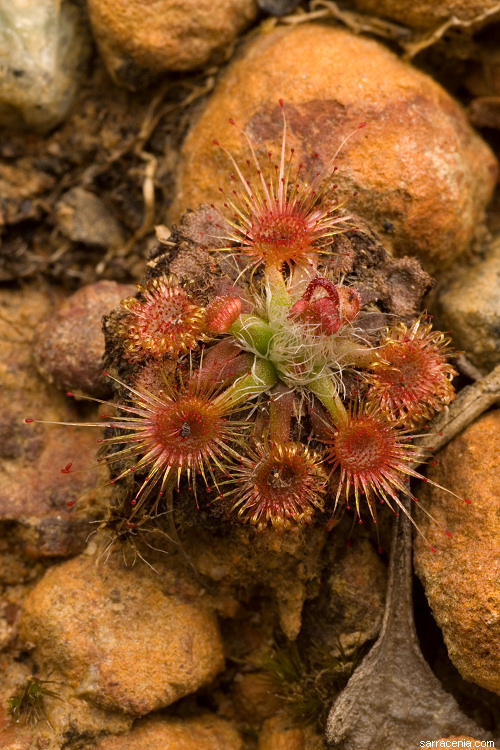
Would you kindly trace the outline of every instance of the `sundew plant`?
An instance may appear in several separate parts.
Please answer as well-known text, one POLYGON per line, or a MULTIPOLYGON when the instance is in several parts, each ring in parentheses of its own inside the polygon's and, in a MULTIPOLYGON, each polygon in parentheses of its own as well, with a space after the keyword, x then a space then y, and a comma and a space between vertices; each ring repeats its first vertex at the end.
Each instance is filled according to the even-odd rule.
MULTIPOLYGON (((213 256, 238 257, 241 270, 230 291, 207 298, 185 280, 164 273, 140 286, 136 296, 124 300, 113 332, 121 361, 131 367, 131 382, 110 374, 120 393, 115 417, 107 417, 108 434, 100 443, 100 459, 114 469, 113 483, 134 472, 137 482, 128 510, 130 526, 141 509, 161 513, 162 497, 186 481, 196 496, 200 485, 210 492, 210 504, 225 502, 233 519, 261 531, 269 526, 279 533, 294 531, 316 520, 327 524, 340 504, 353 505, 359 518, 365 506, 375 521, 379 501, 398 513, 401 494, 412 497, 409 478, 423 478, 412 466, 421 457, 411 438, 454 398, 449 339, 433 328, 423 313, 410 322, 396 318, 369 338, 365 334, 366 310, 348 257, 335 250, 335 237, 356 231, 356 222, 348 210, 352 202, 337 200, 335 154, 324 169, 315 154, 308 169, 295 162, 294 151, 287 148, 287 122, 282 101, 283 133, 280 153, 262 163, 247 136, 248 160, 241 165, 220 145, 228 159, 228 188, 221 188, 221 206, 214 206, 214 223, 221 241, 213 256), (333 259, 325 273, 322 258, 333 259)), ((356 138, 362 124, 348 138, 356 138)))

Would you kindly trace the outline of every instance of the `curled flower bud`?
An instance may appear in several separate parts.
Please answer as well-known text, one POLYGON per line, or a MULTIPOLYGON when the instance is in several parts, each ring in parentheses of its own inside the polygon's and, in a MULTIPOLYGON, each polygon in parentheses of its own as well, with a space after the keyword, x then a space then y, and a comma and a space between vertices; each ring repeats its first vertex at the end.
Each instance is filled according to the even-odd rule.
POLYGON ((330 335, 338 331, 342 323, 340 303, 338 291, 335 285, 327 279, 321 278, 316 278, 309 283, 303 296, 291 307, 288 318, 297 319, 316 327, 320 334, 330 335), (319 288, 323 288, 327 293, 327 295, 314 300, 311 299, 314 292, 319 288))

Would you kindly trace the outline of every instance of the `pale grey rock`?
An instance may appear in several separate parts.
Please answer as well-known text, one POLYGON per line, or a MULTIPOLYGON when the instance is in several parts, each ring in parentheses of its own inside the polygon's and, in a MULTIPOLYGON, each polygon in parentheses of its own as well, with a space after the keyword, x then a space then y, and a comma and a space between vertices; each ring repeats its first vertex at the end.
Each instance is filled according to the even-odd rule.
POLYGON ((90 49, 90 37, 82 11, 77 5, 66 0, 0 0, 0 126, 31 129, 41 132, 48 131, 64 119, 74 99, 90 49))
POLYGON ((64 235, 73 241, 105 248, 112 247, 117 247, 124 242, 124 232, 119 222, 112 213, 96 195, 80 187, 74 187, 64 194, 57 205, 57 217, 58 225, 64 235))

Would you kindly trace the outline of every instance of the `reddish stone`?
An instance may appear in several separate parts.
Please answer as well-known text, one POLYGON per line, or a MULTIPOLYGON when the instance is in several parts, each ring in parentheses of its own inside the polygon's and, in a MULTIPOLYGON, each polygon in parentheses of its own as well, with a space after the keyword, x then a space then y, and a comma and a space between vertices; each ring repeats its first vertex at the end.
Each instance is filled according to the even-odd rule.
POLYGON ((104 348, 104 336, 102 330, 102 318, 117 306, 121 300, 136 293, 135 287, 110 281, 102 281, 84 287, 66 299, 53 314, 38 326, 35 335, 34 357, 39 370, 46 379, 64 389, 83 391, 97 397, 104 397, 110 394, 110 389, 107 381, 102 375, 104 348))
POLYGON ((371 223, 388 247, 400 255, 418 255, 431 271, 451 263, 469 246, 493 191, 497 173, 497 162, 490 149, 471 128, 461 107, 432 79, 406 64, 376 42, 333 27, 305 24, 289 29, 279 29, 253 40, 224 76, 184 143, 175 201, 170 212, 170 220, 177 223, 185 210, 203 203, 222 204, 219 186, 233 190, 230 174, 235 170, 226 154, 212 143, 215 138, 232 153, 245 172, 250 149, 241 132, 227 121, 231 116, 250 138, 263 164, 268 164, 267 152, 271 150, 278 161, 283 127, 278 97, 285 101, 288 146, 295 149, 294 161, 308 171, 314 152, 319 152, 318 168, 326 166, 341 143, 364 120, 368 126, 349 140, 337 158, 339 200, 359 191, 348 207, 371 223))

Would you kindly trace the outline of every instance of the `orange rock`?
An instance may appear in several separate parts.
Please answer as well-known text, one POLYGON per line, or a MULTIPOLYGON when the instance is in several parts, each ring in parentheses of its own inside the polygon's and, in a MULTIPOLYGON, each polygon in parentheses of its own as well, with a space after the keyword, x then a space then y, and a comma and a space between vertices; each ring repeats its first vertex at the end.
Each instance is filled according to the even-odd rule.
POLYGON ((280 714, 268 719, 265 723, 259 735, 258 744, 258 750, 322 750, 324 747, 323 736, 316 733, 313 727, 309 726, 304 728, 299 728, 285 715, 280 714))
POLYGON ((151 79, 151 74, 171 70, 179 71, 192 70, 211 62, 218 62, 225 58, 236 36, 256 17, 257 7, 254 0, 190 0, 180 3, 175 0, 89 0, 88 6, 93 33, 108 70, 115 81, 135 90, 151 79))
POLYGON ((277 716, 266 721, 262 730, 259 735, 258 750, 305 750, 305 744, 304 733, 302 729, 295 727, 281 717, 277 716))
POLYGON ((453 16, 463 21, 470 21, 494 9, 498 9, 498 3, 494 0, 439 0, 419 0, 418 4, 411 0, 354 0, 354 4, 362 11, 375 15, 390 18, 414 29, 430 29, 443 23, 453 16))
POLYGON ((105 565, 96 568, 95 560, 84 555, 59 566, 52 567, 27 597, 18 621, 19 634, 24 641, 35 643, 36 660, 59 672, 63 680, 76 694, 103 708, 139 716, 164 707, 210 682, 224 666, 223 650, 216 618, 197 587, 169 568, 159 567, 160 575, 146 566, 127 567, 120 563, 120 555, 112 556, 105 565))
POLYGON ((140 748, 151 750, 242 750, 243 744, 238 732, 227 722, 214 716, 206 715, 185 720, 174 718, 148 719, 137 723, 128 735, 103 739, 95 746, 95 750, 136 750, 140 748))
POLYGON ((239 679, 234 682, 233 696, 234 705, 239 719, 255 725, 260 723, 274 715, 283 706, 283 700, 278 697, 273 690, 273 686, 268 676, 260 672, 241 674, 239 679))
POLYGON ((308 167, 316 151, 325 167, 344 137, 365 120, 368 126, 349 140, 338 157, 339 197, 347 197, 356 189, 360 194, 349 202, 349 208, 371 222, 384 241, 397 255, 417 254, 430 270, 449 264, 468 247, 493 191, 498 165, 490 149, 471 128, 460 106, 432 79, 399 60, 379 43, 333 27, 305 24, 292 29, 280 29, 252 41, 228 71, 185 140, 175 200, 169 218, 177 223, 185 209, 204 203, 222 204, 219 187, 231 188, 230 175, 234 170, 225 153, 212 144, 215 138, 244 166, 250 149, 239 131, 228 123, 230 116, 250 136, 262 161, 267 163, 267 151, 272 150, 278 160, 283 125, 277 98, 284 98, 288 122, 288 146, 295 148, 295 161, 308 167))
POLYGON ((428 477, 470 501, 470 506, 427 483, 417 492, 423 507, 436 518, 437 524, 421 511, 417 515, 417 522, 426 538, 438 550, 434 555, 419 535, 415 542, 415 564, 417 572, 422 581, 435 618, 442 630, 450 658, 465 679, 500 694, 500 592, 498 584, 500 577, 500 557, 498 553, 498 539, 500 535, 500 515, 499 511, 500 481, 497 458, 500 454, 500 409, 485 415, 452 441, 437 457, 438 466, 429 468, 428 477), (453 535, 448 540, 439 526, 448 530, 453 535))

